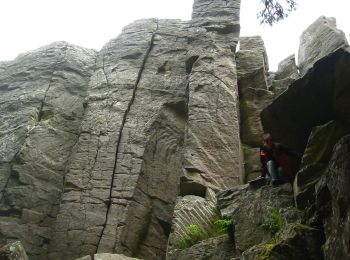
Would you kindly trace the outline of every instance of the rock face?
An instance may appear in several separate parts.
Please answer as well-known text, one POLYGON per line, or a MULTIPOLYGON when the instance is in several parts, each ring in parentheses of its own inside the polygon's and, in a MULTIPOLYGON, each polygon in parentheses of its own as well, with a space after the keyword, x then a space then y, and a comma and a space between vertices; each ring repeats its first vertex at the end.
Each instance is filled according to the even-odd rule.
POLYGON ((316 201, 314 201, 315 195, 315 185, 323 175, 330 159, 331 158, 334 145, 346 134, 350 131, 336 121, 332 121, 324 125, 313 128, 309 138, 307 146, 305 150, 300 168, 301 168, 294 181, 294 194, 296 206, 302 209, 308 207, 316 201))
POLYGON ((64 43, 57 43, 24 55, 12 62, 0 63, 1 114, 0 151, 0 185, 1 189, 0 220, 0 240, 5 243, 11 237, 22 241, 32 259, 71 259, 100 252, 116 252, 148 259, 164 259, 176 199, 179 194, 200 195, 210 189, 217 191, 240 183, 242 172, 241 146, 239 137, 237 76, 234 55, 239 35, 239 1, 211 1, 197 0, 194 4, 193 17, 191 21, 149 19, 137 21, 124 28, 121 35, 107 43, 99 53, 64 43))
POLYGON ((326 241, 323 247, 323 251, 325 259, 348 259, 350 255, 349 232, 350 228, 350 208, 349 185, 350 181, 349 174, 350 164, 349 166, 350 146, 350 135, 347 135, 340 140, 334 147, 333 154, 327 169, 326 173, 319 182, 316 189, 316 206, 321 224, 323 225, 326 241))
POLYGON ((90 259, 93 254, 95 259, 161 259, 219 259, 269 257, 273 259, 321 259, 321 244, 325 258, 349 259, 349 200, 348 196, 349 136, 342 139, 331 153, 335 143, 350 130, 350 53, 341 33, 336 30, 332 19, 321 18, 303 34, 300 58, 303 78, 299 78, 293 55, 282 61, 276 73, 269 73, 266 52, 261 37, 241 37, 239 53, 235 53, 239 37, 239 0, 195 0, 191 21, 149 19, 137 21, 124 28, 122 34, 109 42, 98 52, 59 42, 22 55, 13 61, 0 63, 0 225, 0 244, 21 240, 31 259, 90 259), (265 186, 255 189, 240 184, 259 174, 258 148, 262 131, 270 131, 275 139, 301 152, 306 148, 301 169, 293 186, 286 184, 276 187, 265 186), (184 250, 177 250, 176 245, 186 234, 186 228, 193 223, 208 231, 219 216, 232 218, 235 223, 234 241, 226 235, 209 239, 184 250), (320 51, 317 38, 326 43, 329 36, 333 39, 320 51), (305 214, 293 207, 295 200, 299 208, 307 208, 305 214), (220 209, 218 213, 215 192, 220 209))
POLYGON ((254 246, 243 253, 242 258, 244 260, 267 259, 275 260, 282 259, 290 260, 305 259, 315 260, 324 259, 321 251, 322 239, 322 233, 320 230, 312 228, 299 224, 289 224, 274 240, 266 243, 254 246))
POLYGON ((232 242, 228 235, 224 235, 219 237, 209 239, 199 243, 187 249, 179 251, 167 258, 167 260, 179 260, 177 259, 186 260, 200 259, 217 260, 217 259, 224 260, 231 260, 234 255, 235 257, 235 250, 232 242))
POLYGON ((324 124, 334 119, 348 128, 350 124, 350 103, 347 101, 350 97, 350 90, 349 86, 350 76, 349 70, 350 60, 350 52, 346 49, 340 49, 315 63, 314 67, 302 78, 296 81, 270 105, 261 112, 262 122, 265 131, 270 132, 275 139, 300 152, 304 151, 312 127, 324 124))
POLYGON ((66 165, 70 159, 72 149, 79 138, 80 132, 79 128, 84 114, 84 100, 88 94, 88 82, 94 68, 96 52, 74 46, 63 42, 59 42, 34 51, 21 56, 3 68, 0 76, 1 108, 0 163, 1 188, 0 203, 0 243, 6 243, 8 238, 21 240, 28 252, 33 258, 46 252, 51 238, 51 229, 60 207, 60 196, 65 184, 66 165))
POLYGON ((271 232, 264 227, 264 223, 269 211, 270 207, 281 213, 281 215, 288 222, 300 222, 300 213, 292 208, 293 206, 293 191, 290 184, 286 184, 276 188, 272 188, 269 186, 265 186, 257 190, 248 189, 250 185, 240 186, 218 193, 218 206, 222 215, 230 217, 235 221, 235 228, 234 239, 236 248, 240 253, 257 244, 269 241, 272 237, 271 232))
POLYGON ((336 19, 322 16, 312 24, 304 31, 300 38, 300 43, 298 57, 298 66, 300 70, 302 75, 305 75, 309 69, 313 66, 315 62, 324 57, 332 53, 339 48, 343 48, 349 46, 344 33, 336 28, 336 19))

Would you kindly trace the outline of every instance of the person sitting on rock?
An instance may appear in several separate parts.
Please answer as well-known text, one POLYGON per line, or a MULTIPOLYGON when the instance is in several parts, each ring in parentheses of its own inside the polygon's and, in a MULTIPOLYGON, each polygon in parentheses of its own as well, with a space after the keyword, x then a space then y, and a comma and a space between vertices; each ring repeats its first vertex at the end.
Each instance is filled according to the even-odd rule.
POLYGON ((294 178, 294 174, 289 162, 289 155, 295 158, 299 158, 300 156, 298 153, 283 145, 278 143, 272 142, 272 137, 270 133, 264 133, 262 136, 262 141, 263 145, 260 149, 260 154, 261 174, 258 178, 265 178, 267 174, 270 176, 273 185, 275 186, 282 183, 283 180, 287 179, 291 180, 294 178))

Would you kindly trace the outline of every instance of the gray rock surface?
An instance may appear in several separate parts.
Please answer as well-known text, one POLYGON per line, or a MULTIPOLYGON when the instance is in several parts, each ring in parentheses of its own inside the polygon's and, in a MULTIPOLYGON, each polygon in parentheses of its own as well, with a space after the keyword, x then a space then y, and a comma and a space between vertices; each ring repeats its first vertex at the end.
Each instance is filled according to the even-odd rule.
POLYGON ((305 75, 309 69, 313 67, 314 63, 320 59, 332 53, 339 48, 349 47, 345 34, 340 30, 336 29, 336 18, 321 16, 312 24, 306 29, 300 37, 300 42, 298 56, 298 66, 302 75, 305 75))
POLYGON ((350 150, 350 134, 344 137, 335 145, 331 159, 327 169, 326 173, 316 186, 316 208, 324 230, 326 241, 323 247, 324 259, 348 259, 350 256, 350 248, 349 243, 350 236, 349 232, 350 228, 350 201, 349 190, 350 176, 349 172, 350 166, 349 162, 350 150))
POLYGON ((290 224, 285 227, 283 231, 279 233, 275 239, 263 244, 256 245, 242 253, 242 260, 248 260, 265 259, 278 260, 282 259, 287 260, 307 259, 314 260, 324 259, 321 251, 322 239, 322 231, 311 227, 299 224, 290 224))
POLYGON ((2 110, 0 132, 0 185, 1 191, 0 240, 17 237, 29 248, 28 253, 34 259, 73 259, 81 256, 107 252, 116 252, 148 259, 164 259, 176 198, 180 192, 196 193, 198 189, 205 191, 210 188, 220 190, 241 182, 242 159, 239 135, 238 108, 238 90, 234 54, 239 34, 239 1, 198 1, 194 3, 193 19, 189 21, 148 19, 137 21, 124 28, 121 35, 107 43, 99 53, 63 43, 55 44, 22 56, 13 62, 3 62, 0 66, 0 85, 2 110))
POLYGON ((237 255, 234 248, 234 243, 227 234, 222 236, 208 239, 197 244, 187 249, 181 250, 176 251, 172 256, 167 257, 167 260, 199 260, 203 259, 214 260, 230 260, 237 255))
POLYGON ((298 172, 294 181, 294 194, 296 206, 301 209, 311 206, 315 201, 315 185, 323 175, 325 170, 332 155, 334 146, 345 134, 350 132, 350 129, 346 129, 336 121, 332 121, 320 126, 314 127, 310 135, 302 160, 300 168, 302 169, 298 172))
POLYGON ((271 85, 269 89, 274 93, 275 98, 288 89, 289 86, 296 80, 300 77, 298 69, 295 62, 295 56, 294 54, 289 56, 279 63, 278 67, 278 71, 272 76, 271 85))
POLYGON ((21 240, 31 256, 35 257, 46 252, 51 238, 52 223, 56 216, 59 208, 60 194, 64 186, 66 167, 73 148, 80 134, 79 127, 84 114, 83 102, 87 94, 88 81, 94 68, 95 57, 96 53, 90 50, 70 45, 64 42, 57 42, 34 51, 22 55, 2 69, 0 76, 0 107, 2 112, 0 116, 0 179, 1 183, 0 208, 0 241, 6 243, 9 238, 21 240))
POLYGON ((315 63, 313 69, 308 72, 304 77, 296 81, 283 93, 261 112, 262 123, 265 131, 270 132, 276 141, 280 142, 292 148, 297 151, 301 152, 305 149, 312 127, 324 124, 334 119, 348 128, 350 125, 350 103, 347 101, 350 97, 350 90, 349 86, 350 78, 349 68, 350 64, 350 52, 346 49, 340 49, 315 63))
POLYGON ((188 116, 185 135, 184 172, 186 178, 215 190, 221 190, 236 184, 240 183, 242 177, 241 148, 239 135, 238 110, 238 94, 236 66, 233 52, 236 48, 231 45, 238 39, 239 27, 235 27, 228 31, 214 30, 208 28, 212 23, 225 25, 233 23, 238 25, 240 1, 218 1, 199 0, 194 2, 193 18, 191 24, 189 43, 189 49, 187 54, 189 66, 188 99, 188 116), (213 13, 218 8, 220 10, 218 14, 213 13), (205 25, 201 24, 205 21, 205 25))
POLYGON ((230 217, 234 220, 235 226, 234 239, 236 248, 238 252, 242 252, 255 245, 268 241, 272 238, 272 234, 263 225, 269 211, 269 208, 273 208, 281 214, 287 223, 297 222, 301 222, 301 213, 297 210, 293 208, 293 191, 290 184, 285 184, 277 187, 264 186, 256 190, 250 189, 248 185, 244 185, 235 187, 222 192, 218 193, 217 197, 218 201, 218 205, 221 215, 230 217))
POLYGON ((176 255, 180 244, 188 234, 187 228, 191 225, 197 225, 199 229, 203 232, 207 234, 213 229, 214 225, 214 221, 219 218, 218 212, 216 206, 216 201, 215 194, 212 194, 211 199, 209 195, 207 199, 198 196, 188 195, 183 197, 179 197, 176 204, 173 217, 172 230, 171 234, 169 237, 167 249, 167 258, 174 258, 174 255, 176 255))
POLYGON ((255 147, 260 145, 260 137, 262 132, 262 127, 260 119, 260 114, 261 110, 271 103, 273 97, 272 93, 268 91, 268 64, 265 47, 261 37, 259 36, 255 36, 251 37, 240 37, 240 49, 237 53, 236 57, 237 63, 238 82, 240 94, 240 112, 241 138, 243 143, 255 147))

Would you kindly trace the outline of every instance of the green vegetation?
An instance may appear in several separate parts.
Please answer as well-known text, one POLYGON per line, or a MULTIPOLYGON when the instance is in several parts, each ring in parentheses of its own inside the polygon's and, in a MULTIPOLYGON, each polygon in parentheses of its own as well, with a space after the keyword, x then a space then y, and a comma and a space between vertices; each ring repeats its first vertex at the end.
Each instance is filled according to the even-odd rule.
POLYGON ((277 233, 285 224, 285 221, 283 217, 278 211, 276 208, 272 207, 268 207, 268 211, 267 215, 264 220, 263 227, 267 230, 268 230, 273 234, 277 233))
POLYGON ((234 224, 232 219, 219 219, 214 222, 215 228, 215 232, 217 235, 221 235, 230 233, 230 232, 233 228, 233 224, 234 224))
POLYGON ((233 228, 233 223, 232 219, 217 219, 213 221, 213 225, 212 227, 208 227, 208 230, 202 230, 198 225, 194 224, 192 224, 186 227, 187 235, 181 240, 176 244, 176 247, 180 249, 185 249, 191 247, 191 246, 209 238, 218 236, 230 233, 233 228))
POLYGON ((206 234, 201 231, 198 225, 194 224, 192 224, 186 227, 187 235, 181 241, 180 240, 176 246, 180 249, 183 249, 188 248, 202 240, 206 239, 206 234))

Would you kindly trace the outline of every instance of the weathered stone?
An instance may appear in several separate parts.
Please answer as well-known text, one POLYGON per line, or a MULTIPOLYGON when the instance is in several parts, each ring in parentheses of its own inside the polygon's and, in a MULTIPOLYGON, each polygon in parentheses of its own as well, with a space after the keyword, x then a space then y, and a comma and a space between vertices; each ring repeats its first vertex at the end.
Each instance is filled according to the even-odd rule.
POLYGON ((95 72, 90 83, 90 91, 85 115, 82 125, 82 134, 71 157, 68 174, 66 178, 66 188, 62 198, 59 214, 55 224, 54 239, 50 249, 50 257, 78 257, 82 252, 92 254, 96 252, 119 252, 131 255, 138 251, 138 254, 151 259, 165 254, 165 248, 181 171, 182 150, 185 119, 185 97, 187 73, 185 69, 187 38, 187 24, 180 21, 150 19, 139 21, 125 28, 121 35, 107 44, 99 53, 95 72), (166 182, 170 183, 166 186, 161 185, 166 182), (178 59, 173 59, 174 54, 178 59))
POLYGON ((265 243, 256 245, 242 253, 242 260, 270 259, 273 260, 278 260, 282 259, 289 260, 308 259, 313 260, 324 259, 321 250, 321 246, 323 242, 321 231, 304 225, 291 223, 287 225, 283 230, 275 239, 265 243))
POLYGON ((260 243, 269 241, 272 237, 270 231, 263 227, 264 222, 269 212, 269 208, 273 208, 280 213, 287 223, 297 222, 301 222, 301 213, 293 208, 293 191, 290 184, 285 184, 277 187, 265 186, 255 190, 249 189, 249 185, 240 186, 218 193, 217 197, 218 201, 218 206, 222 215, 231 217, 235 224, 234 240, 235 242, 236 248, 240 253, 255 245, 260 243))
POLYGON ((9 62, 7 67, 2 69, 0 76, 0 107, 2 112, 0 116, 0 174, 1 178, 0 215, 0 241, 6 243, 8 238, 21 240, 24 245, 28 250, 28 255, 34 257, 46 253, 47 245, 51 238, 50 231, 58 210, 60 197, 66 172, 65 168, 74 145, 78 139, 80 123, 84 113, 83 103, 87 93, 88 82, 94 66, 95 58, 95 51, 74 46, 64 42, 58 42, 19 56, 16 60, 9 62))
POLYGON ((260 175, 260 159, 259 148, 253 148, 247 145, 243 145, 244 160, 245 174, 245 179, 244 181, 245 183, 249 181, 254 179, 260 175))
POLYGON ((242 93, 240 97, 240 111, 241 115, 240 119, 241 131, 241 138, 243 143, 255 147, 259 147, 261 144, 261 137, 264 132, 261 122, 260 115, 261 111, 271 104, 273 100, 274 94, 267 90, 250 88, 246 88, 242 93))
POLYGON ((274 139, 288 146, 297 151, 302 152, 305 148, 311 129, 315 126, 324 124, 334 119, 346 127, 350 127, 350 103, 345 101, 350 99, 350 90, 349 86, 350 78, 350 54, 348 50, 340 49, 330 55, 322 59, 315 63, 313 69, 308 72, 304 77, 296 81, 270 105, 262 111, 261 116, 264 130, 271 133, 274 139))
POLYGON ((349 190, 350 184, 350 160, 350 134, 344 137, 335 145, 332 156, 325 175, 320 181, 316 187, 316 209, 323 225, 326 241, 323 247, 324 259, 348 259, 350 256, 350 202, 349 190))
POLYGON ((24 248, 20 241, 16 241, 16 242, 11 243, 4 246, 0 248, 0 259, 5 260, 28 260, 28 258, 24 248))
POLYGON ((231 0, 225 2, 217 0, 213 1, 199 0, 194 3, 193 19, 191 23, 191 32, 189 45, 188 60, 192 60, 197 57, 190 70, 188 89, 188 116, 185 133, 184 174, 186 178, 215 190, 221 190, 241 182, 243 172, 242 165, 242 154, 239 135, 238 110, 238 93, 236 67, 232 45, 233 35, 220 31, 208 29, 204 24, 205 30, 195 30, 205 19, 207 24, 211 24, 214 18, 216 23, 226 23, 225 21, 237 23, 239 16, 238 10, 240 2, 231 0), (213 14, 216 8, 221 8, 222 16, 213 14))
POLYGON ((219 214, 216 207, 216 199, 214 194, 210 195, 206 198, 190 195, 178 198, 175 208, 173 218, 172 229, 171 234, 169 238, 167 250, 167 257, 171 257, 175 256, 180 244, 188 234, 187 228, 191 225, 197 225, 200 230, 208 235, 211 232, 214 226, 214 221, 219 218, 219 214))
POLYGON ((260 113, 266 106, 272 102, 273 97, 273 93, 267 90, 268 88, 268 62, 265 48, 261 36, 254 36, 252 37, 240 37, 240 49, 236 55, 237 65, 238 82, 240 94, 239 106, 240 108, 240 134, 243 145, 244 161, 245 171, 244 178, 244 182, 252 178, 256 177, 259 170, 259 158, 255 155, 253 150, 247 151, 246 146, 258 148, 261 143, 261 136, 263 130, 260 118, 260 113))
POLYGON ((315 164, 328 164, 329 160, 331 157, 334 145, 350 130, 345 128, 345 127, 336 121, 331 121, 321 126, 317 126, 313 128, 308 141, 307 146, 304 152, 302 160, 301 167, 304 167, 308 165, 315 164))
POLYGON ((254 36, 250 37, 240 37, 240 48, 236 55, 237 65, 237 69, 238 79, 240 91, 243 91, 246 87, 252 88, 256 88, 267 89, 268 85, 267 82, 268 62, 265 48, 263 40, 260 36, 254 36))
POLYGON ((298 68, 297 68, 295 60, 295 56, 294 54, 289 56, 283 60, 278 64, 278 69, 274 76, 274 80, 279 80, 287 78, 291 78, 295 80, 299 78, 298 68))
POLYGON ((315 196, 314 191, 315 191, 314 187, 317 182, 322 176, 332 154, 333 148, 340 138, 350 131, 336 121, 331 121, 324 125, 315 127, 313 128, 309 138, 307 146, 304 153, 301 165, 301 170, 298 172, 294 181, 294 194, 296 205, 297 207, 302 209, 314 203, 315 196))
POLYGON ((312 24, 304 31, 300 38, 300 43, 298 55, 298 66, 302 75, 305 75, 309 69, 311 69, 315 63, 320 59, 332 53, 337 49, 349 46, 345 34, 341 31, 336 28, 336 19, 328 17, 321 16, 312 24))
POLYGON ((217 237, 208 239, 201 242, 187 249, 179 250, 175 251, 171 256, 167 256, 167 260, 199 260, 203 259, 214 260, 230 260, 237 255, 235 251, 234 244, 230 237, 227 235, 217 237))
POLYGON ((295 63, 295 56, 291 55, 278 64, 278 71, 271 76, 272 80, 271 81, 271 85, 269 89, 271 91, 274 93, 274 98, 275 98, 288 89, 288 88, 295 80, 299 78, 299 73, 295 63))

